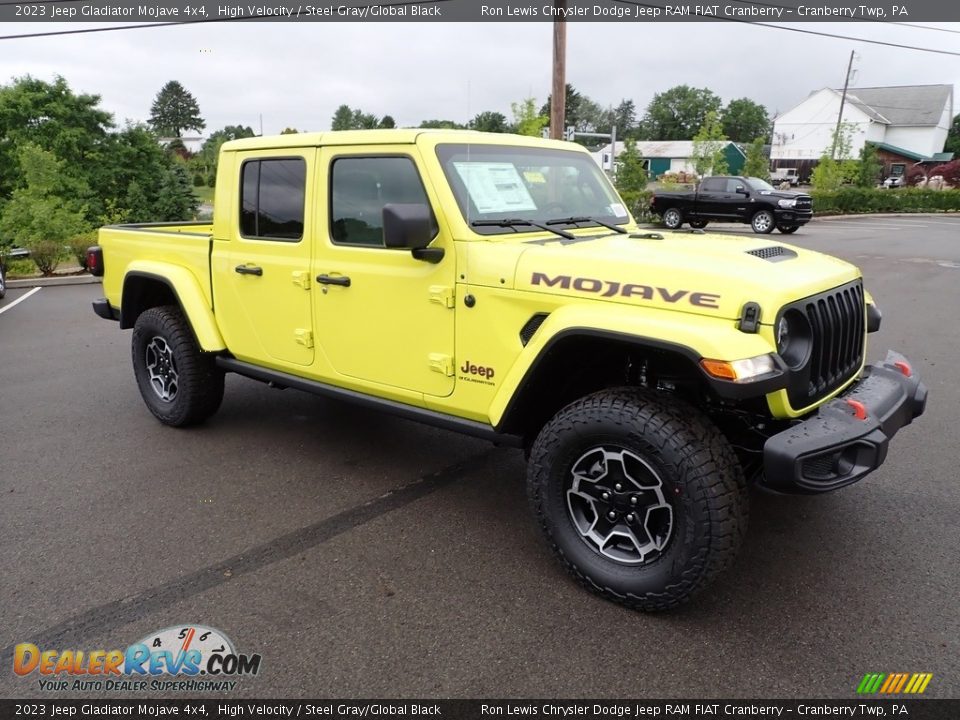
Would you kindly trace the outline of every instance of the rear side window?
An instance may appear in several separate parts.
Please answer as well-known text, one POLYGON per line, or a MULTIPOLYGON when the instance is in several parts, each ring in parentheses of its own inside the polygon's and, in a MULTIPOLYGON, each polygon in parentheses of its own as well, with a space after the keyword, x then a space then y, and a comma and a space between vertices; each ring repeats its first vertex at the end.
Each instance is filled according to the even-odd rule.
POLYGON ((430 204, 416 167, 409 157, 388 157, 339 158, 333 162, 331 174, 331 211, 331 236, 334 244, 344 244, 383 247, 383 234, 382 211, 386 204, 430 204))
POLYGON ((701 187, 701 191, 708 192, 724 192, 726 182, 722 179, 716 178, 710 178, 703 181, 701 187))
POLYGON ((301 158, 283 158, 279 159, 249 160, 244 163, 241 175, 241 197, 240 228, 242 236, 289 241, 298 241, 303 238, 306 176, 306 162, 301 158))

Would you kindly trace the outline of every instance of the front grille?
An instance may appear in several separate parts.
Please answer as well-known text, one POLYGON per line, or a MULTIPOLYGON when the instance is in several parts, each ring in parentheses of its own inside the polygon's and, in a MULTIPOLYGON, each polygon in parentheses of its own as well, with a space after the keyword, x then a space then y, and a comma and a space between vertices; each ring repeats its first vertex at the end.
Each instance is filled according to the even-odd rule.
POLYGON ((791 304, 788 308, 795 308, 804 314, 810 325, 812 333, 810 354, 807 364, 795 373, 788 389, 788 396, 792 406, 796 409, 808 406, 826 396, 852 377, 858 371, 863 359, 865 331, 865 311, 862 281, 858 280, 840 287, 791 304))
POLYGON ((807 211, 812 210, 812 200, 809 196, 805 196, 796 198, 795 210, 800 211, 807 211))

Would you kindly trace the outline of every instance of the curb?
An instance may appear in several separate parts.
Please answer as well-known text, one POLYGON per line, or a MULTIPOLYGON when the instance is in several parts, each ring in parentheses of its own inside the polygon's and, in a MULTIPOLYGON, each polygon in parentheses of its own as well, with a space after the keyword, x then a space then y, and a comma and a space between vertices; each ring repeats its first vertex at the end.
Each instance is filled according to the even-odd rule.
POLYGON ((55 286, 78 285, 97 284, 101 283, 103 279, 89 275, 80 275, 76 276, 54 277, 48 277, 21 279, 9 279, 6 283, 6 288, 22 288, 55 286))

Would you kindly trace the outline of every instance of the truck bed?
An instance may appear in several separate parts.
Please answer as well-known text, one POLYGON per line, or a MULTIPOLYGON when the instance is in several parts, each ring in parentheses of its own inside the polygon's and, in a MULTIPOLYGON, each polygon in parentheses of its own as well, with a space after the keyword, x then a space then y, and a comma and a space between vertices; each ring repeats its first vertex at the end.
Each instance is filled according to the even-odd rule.
POLYGON ((113 307, 120 307, 124 279, 131 270, 148 274, 153 263, 169 266, 175 264, 186 269, 194 276, 208 303, 212 304, 209 258, 212 235, 212 224, 207 222, 178 222, 113 225, 101 228, 98 235, 98 244, 102 249, 105 267, 109 267, 111 271, 104 276, 104 293, 113 307))

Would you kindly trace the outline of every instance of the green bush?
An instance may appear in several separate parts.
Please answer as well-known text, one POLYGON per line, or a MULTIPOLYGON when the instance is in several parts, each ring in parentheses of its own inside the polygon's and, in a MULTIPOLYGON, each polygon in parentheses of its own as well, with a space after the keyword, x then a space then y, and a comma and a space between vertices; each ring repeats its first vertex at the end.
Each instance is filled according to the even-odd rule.
POLYGON ((34 262, 28 258, 18 258, 16 259, 8 259, 5 264, 6 272, 9 277, 36 275, 38 270, 34 262))
POLYGON ((196 187, 203 187, 206 183, 206 179, 202 173, 196 173, 193 178, 193 185, 196 187))
POLYGON ((813 198, 814 211, 816 215, 831 214, 932 212, 945 211, 960 211, 960 189, 936 190, 921 188, 882 189, 872 188, 843 187, 832 191, 812 190, 810 193, 813 198))
POLYGON ((640 191, 621 191, 620 194, 630 212, 637 222, 651 222, 657 218, 650 211, 650 203, 653 192, 648 190, 642 190, 640 191))

